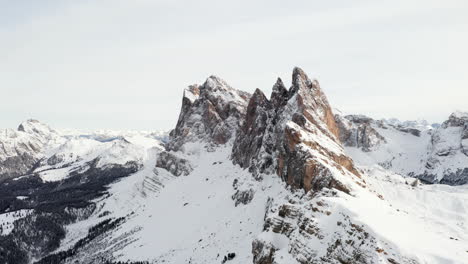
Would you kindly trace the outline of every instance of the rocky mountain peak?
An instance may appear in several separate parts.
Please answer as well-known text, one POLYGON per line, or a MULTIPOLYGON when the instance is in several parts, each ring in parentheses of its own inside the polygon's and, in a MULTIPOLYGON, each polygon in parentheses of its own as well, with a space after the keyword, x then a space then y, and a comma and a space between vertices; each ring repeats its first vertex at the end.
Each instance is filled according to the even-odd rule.
POLYGON ((349 193, 349 182, 361 182, 360 174, 354 166, 352 160, 345 155, 339 139, 339 131, 330 105, 318 82, 310 79, 302 69, 295 67, 292 74, 292 84, 289 91, 279 77, 276 81, 269 100, 259 88, 252 95, 235 89, 218 77, 212 75, 201 85, 190 85, 184 92, 181 111, 176 128, 170 133, 171 139, 168 145, 168 150, 178 150, 187 142, 201 141, 216 145, 227 143, 234 138, 231 156, 232 162, 252 172, 255 178, 259 179, 265 174, 276 174, 294 188, 317 191, 325 187, 339 189, 349 193))
POLYGON ((270 98, 271 100, 272 105, 276 108, 280 108, 284 106, 287 102, 289 98, 289 93, 285 86, 280 78, 278 78, 272 89, 272 93, 270 98))
POLYGON ((260 104, 266 104, 268 101, 267 97, 265 95, 261 90, 257 88, 252 95, 252 96, 249 101, 249 106, 251 103, 260 104))
POLYGON ((197 141, 201 140, 216 144, 223 144, 227 142, 234 136, 236 131, 240 125, 241 120, 244 118, 250 94, 233 88, 220 78, 215 76, 211 76, 201 85, 192 85, 185 89, 182 104, 181 110, 176 127, 170 134, 171 140, 168 147, 173 150, 178 149, 188 141, 197 141))
POLYGON ((290 90, 291 96, 292 96, 298 91, 302 90, 307 91, 318 92, 319 89, 320 91, 320 86, 317 80, 316 79, 312 80, 308 77, 308 76, 301 68, 297 67, 296 66, 293 70, 292 79, 292 86, 290 90))
POLYGON ((442 125, 443 128, 452 127, 462 127, 466 124, 468 124, 468 113, 466 112, 462 112, 459 111, 452 113, 449 117, 442 125))
POLYGON ((301 68, 297 67, 296 66, 293 70, 292 77, 292 88, 298 88, 296 89, 305 88, 311 88, 312 86, 312 82, 307 75, 301 68))
POLYGON ((30 134, 35 134, 39 136, 49 138, 52 134, 56 134, 56 131, 51 128, 47 125, 37 120, 33 119, 28 119, 19 125, 17 130, 23 132, 30 134))
POLYGON ((196 100, 197 100, 200 94, 200 86, 196 84, 192 85, 191 85, 185 89, 183 94, 183 98, 188 100, 191 104, 192 103, 196 100))
POLYGON ((296 188, 302 188, 306 190, 319 190, 324 187, 333 187, 348 190, 341 182, 334 177, 337 168, 345 174, 349 173, 351 178, 359 175, 352 162, 344 153, 338 137, 338 127, 335 122, 331 108, 317 81, 311 81, 302 69, 296 67, 293 71, 292 85, 288 92, 280 78, 274 85, 270 100, 267 99, 261 91, 257 90, 250 100, 245 121, 237 134, 233 147, 232 158, 234 163, 250 170, 253 174, 258 176, 262 173, 276 173, 290 185, 296 188))
POLYGON ((371 118, 364 115, 348 115, 344 116, 336 114, 335 116, 335 120, 339 128, 339 134, 340 140, 344 146, 353 147, 359 148, 365 152, 368 152, 378 147, 386 142, 385 138, 372 126, 379 126, 378 122, 377 122, 371 118))
POLYGON ((0 181, 5 178, 20 176, 30 171, 40 159, 40 153, 47 144, 58 137, 57 132, 49 127, 49 126, 33 119, 29 119, 21 123, 16 131, 11 129, 6 129, 0 132, 0 160, 1 164, 0 169, 0 181))
POLYGON ((203 85, 204 88, 206 89, 219 90, 217 89, 224 90, 229 90, 234 89, 228 85, 224 80, 217 76, 213 75, 212 75, 208 77, 203 85))
POLYGON ((297 108, 298 112, 306 117, 317 125, 319 126, 316 127, 333 140, 339 142, 339 128, 337 127, 331 107, 317 80, 311 80, 303 70, 297 67, 293 69, 292 80, 292 85, 289 91, 289 97, 292 98, 291 105, 292 107, 297 108))

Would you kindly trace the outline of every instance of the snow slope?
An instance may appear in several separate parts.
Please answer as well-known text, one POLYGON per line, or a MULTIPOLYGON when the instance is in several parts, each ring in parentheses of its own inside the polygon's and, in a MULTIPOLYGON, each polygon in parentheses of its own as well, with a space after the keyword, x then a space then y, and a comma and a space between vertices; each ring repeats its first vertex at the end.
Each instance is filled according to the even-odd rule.
POLYGON ((386 142, 380 145, 369 152, 365 152, 356 147, 345 147, 346 153, 354 159, 357 162, 362 165, 368 165, 379 164, 400 174, 405 175, 417 171, 422 171, 430 152, 429 146, 431 138, 431 130, 423 131, 419 137, 409 133, 404 133, 393 127, 390 126, 385 128, 378 127, 374 127, 375 130, 385 138, 386 142))
POLYGON ((468 235, 466 223, 468 223, 468 185, 456 187, 436 184, 432 185, 418 185, 414 187, 410 184, 416 180, 410 178, 406 178, 383 169, 378 166, 364 168, 369 176, 368 181, 371 190, 383 196, 383 200, 377 199, 365 192, 359 194, 360 198, 342 205, 355 214, 355 219, 364 223, 381 237, 397 246, 403 255, 410 256, 420 263, 468 263, 468 257, 468 235))
MULTIPOLYGON (((306 245, 304 251, 313 249, 318 257, 325 257, 330 244, 334 243, 337 237, 345 239, 349 230, 338 226, 339 222, 362 226, 372 239, 366 249, 373 253, 372 263, 387 263, 390 258, 400 263, 468 263, 468 232, 466 224, 468 220, 468 191, 466 186, 426 185, 412 186, 414 179, 400 176, 376 165, 361 167, 366 176, 367 188, 356 189, 351 195, 339 192, 337 196, 320 195, 313 197, 306 196, 303 191, 293 192, 275 175, 264 175, 263 181, 256 181, 248 171, 233 165, 229 159, 230 149, 227 145, 214 151, 201 144, 189 144, 187 153, 177 152, 196 166, 190 175, 175 177, 163 169, 153 167, 160 150, 149 147, 142 170, 111 185, 109 196, 97 201, 97 210, 90 218, 67 227, 68 236, 58 251, 71 247, 78 239, 86 234, 86 230, 106 218, 126 217, 125 222, 105 236, 105 247, 97 245, 92 246, 96 251, 85 251, 66 263, 78 260, 83 263, 102 256, 103 252, 120 261, 149 261, 153 263, 220 263, 227 253, 235 253, 236 257, 228 263, 253 263, 252 242, 257 239, 267 241, 278 248, 275 260, 279 263, 297 263, 299 256, 294 252, 297 242, 304 238, 299 233, 288 236, 270 231, 264 231, 265 220, 272 214, 276 216, 281 205, 291 203, 312 219, 323 237, 301 241, 306 245), (254 197, 250 203, 236 206, 232 196, 236 191, 234 187, 243 190, 253 189, 254 197), (161 188, 148 189, 146 183, 150 178, 161 188), (317 213, 309 209, 320 205, 329 213, 317 213), (99 216, 108 211, 105 217, 99 216)), ((359 237, 350 237, 349 241, 362 242, 359 237)))
POLYGON ((202 144, 192 144, 190 154, 185 156, 193 164, 198 164, 189 176, 174 177, 166 171, 158 168, 157 174, 153 173, 154 163, 158 150, 150 149, 143 170, 112 185, 109 191, 110 196, 98 202, 99 211, 95 212, 89 219, 72 225, 67 228, 71 238, 63 243, 62 250, 74 244, 78 238, 84 235, 83 231, 102 220, 99 215, 106 211, 110 212, 109 217, 129 216, 125 223, 109 235, 107 239, 118 245, 123 239, 133 242, 112 253, 119 260, 150 260, 156 263, 219 263, 227 253, 235 252, 237 256, 229 263, 248 263, 252 261, 251 244, 247 241, 252 241, 262 229, 267 198, 284 196, 286 192, 280 179, 270 176, 262 182, 254 181, 248 172, 232 164, 229 160, 230 149, 226 147, 213 152, 207 152, 202 144), (233 183, 236 178, 240 189, 253 189, 255 194, 250 204, 236 206, 231 196, 235 193, 233 183), (148 178, 152 178, 165 187, 149 192, 144 185, 148 178))
POLYGON ((346 153, 359 163, 363 165, 367 165, 378 164, 399 174, 406 175, 419 178, 424 181, 430 183, 443 183, 453 185, 460 185, 468 183, 468 153, 465 149, 466 141, 468 137, 468 118, 466 113, 456 112, 451 115, 442 125, 436 128, 427 125, 427 122, 398 122, 394 121, 389 123, 387 120, 376 121, 369 118, 368 125, 385 140, 374 145, 369 149, 364 149, 359 146, 346 146, 346 153))

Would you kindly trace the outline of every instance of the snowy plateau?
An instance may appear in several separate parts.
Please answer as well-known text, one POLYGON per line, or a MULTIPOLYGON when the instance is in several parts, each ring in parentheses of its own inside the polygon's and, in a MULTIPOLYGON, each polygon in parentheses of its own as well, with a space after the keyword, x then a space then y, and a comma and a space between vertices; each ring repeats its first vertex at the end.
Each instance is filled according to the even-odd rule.
POLYGON ((318 82, 309 78, 300 68, 294 68, 291 87, 287 89, 280 78, 276 82, 268 99, 259 88, 252 94, 234 89, 219 77, 211 76, 202 85, 192 85, 184 90, 180 115, 175 128, 169 132, 141 131, 98 131, 56 130, 36 120, 26 120, 16 129, 0 129, 0 263, 110 263, 166 263, 289 264, 328 263, 345 264, 360 263, 421 264, 425 263, 468 264, 468 113, 454 112, 443 124, 430 124, 425 121, 376 120, 362 115, 344 115, 332 109, 318 82))

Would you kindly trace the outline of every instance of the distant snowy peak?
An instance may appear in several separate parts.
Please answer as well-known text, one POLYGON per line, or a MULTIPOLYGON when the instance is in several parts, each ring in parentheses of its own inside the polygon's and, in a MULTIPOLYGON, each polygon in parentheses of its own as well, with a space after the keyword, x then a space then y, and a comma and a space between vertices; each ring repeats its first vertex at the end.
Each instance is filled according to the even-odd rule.
POLYGON ((167 134, 161 132, 117 131, 91 131, 87 132, 76 130, 70 130, 56 131, 47 125, 36 120, 30 119, 20 124, 17 130, 8 129, 0 130, 0 181, 10 178, 36 173, 45 181, 55 181, 64 179, 75 171, 86 169, 91 164, 98 168, 117 165, 125 166, 128 162, 141 163, 146 152, 142 148, 154 147, 162 150, 167 134))
POLYGON ((442 123, 442 127, 446 128, 449 127, 466 127, 468 124, 468 112, 462 112, 458 111, 453 113, 452 113, 446 121, 442 123))
POLYGON ((437 182, 458 185, 468 183, 468 114, 461 112, 455 112, 438 128, 432 133, 429 148, 430 152, 423 173, 416 174, 417 177, 429 182, 437 182))
POLYGON ((348 147, 356 147, 367 152, 376 149, 381 145, 387 143, 385 136, 376 129, 393 129, 405 134, 410 134, 417 137, 420 137, 422 133, 434 129, 435 125, 431 125, 425 120, 403 121, 394 118, 377 120, 364 115, 346 115, 336 114, 335 119, 339 126, 340 135, 340 139, 343 144, 348 147))
POLYGON ((339 137, 343 145, 349 147, 355 147, 367 152, 374 149, 382 144, 386 143, 385 139, 373 126, 382 126, 382 124, 377 122, 370 118, 366 116, 362 115, 351 115, 343 116, 336 114, 335 119, 339 128, 339 137))
POLYGON ((37 135, 44 138, 50 138, 54 136, 57 136, 57 132, 49 127, 49 126, 34 119, 30 119, 24 122, 23 122, 19 125, 17 130, 20 131, 33 135, 37 135))
POLYGON ((0 145, 2 146, 0 149, 0 179, 19 176, 29 172, 37 162, 41 159, 43 150, 52 142, 59 140, 59 136, 56 132, 46 125, 36 120, 30 119, 20 124, 17 130, 7 129, 0 131, 0 145))
POLYGON ((431 126, 425 121, 408 121, 402 122, 394 119, 386 120, 374 120, 370 118, 361 116, 335 116, 340 126, 341 138, 344 145, 350 148, 348 152, 356 160, 362 164, 377 163, 400 174, 416 177, 428 183, 443 183, 453 185, 458 185, 468 183, 468 113, 457 112, 450 115, 448 119, 438 127, 431 126), (367 153, 361 155, 354 147, 367 153))
POLYGON ((422 119, 414 120, 410 120, 402 121, 398 119, 394 118, 389 118, 391 119, 382 119, 381 121, 386 124, 389 125, 396 127, 400 127, 413 128, 421 130, 425 130, 435 128, 433 127, 438 125, 434 124, 430 124, 427 120, 422 119))

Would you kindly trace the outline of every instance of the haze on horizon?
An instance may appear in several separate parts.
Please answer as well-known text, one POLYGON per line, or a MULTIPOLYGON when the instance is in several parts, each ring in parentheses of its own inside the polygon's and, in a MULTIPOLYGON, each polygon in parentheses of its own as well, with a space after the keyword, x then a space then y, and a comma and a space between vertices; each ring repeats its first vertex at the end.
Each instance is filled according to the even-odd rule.
POLYGON ((1 111, 0 128, 16 128, 21 121, 30 118, 38 119, 56 128, 107 129, 138 129, 153 130, 174 128, 178 117, 183 89, 190 84, 203 82, 210 75, 214 74, 224 79, 234 88, 251 92, 258 87, 268 95, 277 77, 281 77, 289 87, 293 66, 300 66, 312 78, 318 79, 332 106, 346 113, 365 114, 375 118, 398 118, 403 120, 426 119, 430 122, 442 122, 455 110, 468 111, 468 33, 468 3, 464 1, 343 1, 289 1, 226 1, 204 0, 200 1, 138 0, 131 1, 115 0, 83 1, 35 0, 15 1, 0 0, 0 73, 1 111))

